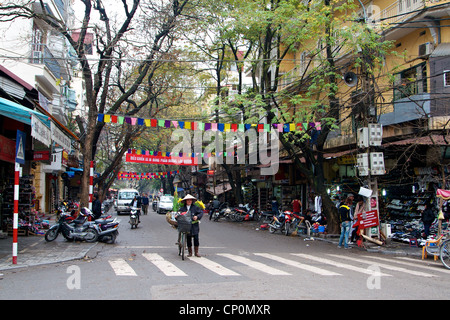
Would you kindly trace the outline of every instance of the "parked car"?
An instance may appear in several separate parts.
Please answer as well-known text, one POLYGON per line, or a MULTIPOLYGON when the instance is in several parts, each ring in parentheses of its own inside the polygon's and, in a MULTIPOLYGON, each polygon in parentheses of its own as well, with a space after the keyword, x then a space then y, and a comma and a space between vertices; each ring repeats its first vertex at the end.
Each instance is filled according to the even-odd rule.
POLYGON ((172 211, 173 207, 173 201, 174 197, 172 196, 161 196, 159 201, 157 205, 157 212, 160 214, 164 214, 168 212, 172 211))
POLYGON ((131 203, 135 196, 139 196, 139 192, 135 189, 120 189, 117 194, 117 198, 114 203, 115 209, 118 215, 124 213, 129 215, 130 211, 129 203, 131 203))

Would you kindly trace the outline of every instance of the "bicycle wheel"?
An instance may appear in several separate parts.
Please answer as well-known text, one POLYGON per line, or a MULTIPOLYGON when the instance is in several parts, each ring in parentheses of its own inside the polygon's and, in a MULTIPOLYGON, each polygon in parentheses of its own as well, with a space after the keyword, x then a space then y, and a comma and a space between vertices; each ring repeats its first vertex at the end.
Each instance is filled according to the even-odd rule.
POLYGON ((186 239, 186 233, 182 232, 181 232, 179 244, 179 255, 181 255, 183 261, 184 259, 185 261, 185 257, 186 239))
POLYGON ((450 240, 447 240, 441 245, 440 250, 440 259, 444 266, 448 269, 450 269, 450 240))

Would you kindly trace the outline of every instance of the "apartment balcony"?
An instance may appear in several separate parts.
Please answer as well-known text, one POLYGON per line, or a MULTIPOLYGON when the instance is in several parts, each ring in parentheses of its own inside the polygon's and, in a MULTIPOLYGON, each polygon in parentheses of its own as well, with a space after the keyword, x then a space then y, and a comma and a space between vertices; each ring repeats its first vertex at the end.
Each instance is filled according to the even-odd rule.
POLYGON ((421 9, 425 7, 426 2, 422 0, 400 0, 393 3, 382 10, 376 10, 376 7, 372 6, 372 12, 375 11, 373 15, 369 15, 369 20, 377 26, 379 27, 385 25, 391 26, 407 20, 411 17, 417 12, 414 11, 421 9))
POLYGON ((55 78, 60 79, 61 75, 61 68, 57 60, 45 44, 32 44, 32 55, 30 61, 31 63, 45 65, 54 76, 55 78))

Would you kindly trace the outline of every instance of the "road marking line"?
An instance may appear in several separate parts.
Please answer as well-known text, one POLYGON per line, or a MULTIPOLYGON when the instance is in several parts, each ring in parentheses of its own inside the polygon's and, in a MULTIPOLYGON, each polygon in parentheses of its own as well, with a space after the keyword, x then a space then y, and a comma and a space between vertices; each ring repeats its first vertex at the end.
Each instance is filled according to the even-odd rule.
MULTIPOLYGON (((398 264, 420 268, 424 268, 430 271, 435 272, 435 271, 450 274, 450 270, 449 269, 439 268, 439 264, 432 265, 426 266, 428 265, 421 265, 421 260, 408 258, 406 257, 396 257, 395 261, 394 262, 398 264), (400 259, 405 261, 399 261, 396 259, 400 259), (412 261, 412 263, 406 262, 408 261, 412 261)), ((389 259, 385 258, 378 257, 374 257, 372 258, 389 261, 389 259)), ((442 263, 440 263, 440 267, 443 267, 442 263)))
MULTIPOLYGON (((316 257, 304 254, 292 253, 290 254, 307 259, 308 259, 322 263, 329 264, 334 266, 340 268, 348 269, 354 271, 359 272, 370 275, 372 275, 375 273, 371 270, 357 267, 352 265, 341 263, 336 261, 318 257, 316 257)), ((377 274, 377 275, 384 276, 390 276, 392 275, 381 273, 377 274)))
MULTIPOLYGON (((172 263, 166 260, 158 254, 154 253, 143 253, 142 255, 149 261, 162 271, 165 275, 170 276, 187 276, 187 274, 177 267, 172 263)), ((181 262, 181 257, 180 260, 181 262)))
POLYGON ((241 275, 237 273, 230 269, 226 268, 219 264, 204 257, 202 257, 198 259, 196 258, 190 259, 188 260, 199 264, 211 271, 223 276, 239 276, 241 275))
POLYGON ((217 255, 225 257, 241 263, 265 273, 273 275, 291 275, 291 274, 271 267, 265 264, 255 261, 253 261, 249 259, 244 257, 231 254, 223 253, 218 253, 217 255))
POLYGON ((111 266, 113 269, 116 275, 121 276, 138 276, 135 272, 127 262, 123 259, 118 258, 120 259, 110 260, 108 261, 111 266))
POLYGON ((278 262, 311 272, 321 275, 326 276, 337 276, 341 275, 341 274, 319 268, 309 265, 303 264, 297 261, 286 259, 281 257, 266 253, 253 253, 256 255, 260 256, 277 261, 278 262))
POLYGON ((384 264, 373 261, 369 261, 364 259, 360 259, 339 255, 329 254, 329 256, 332 256, 338 258, 346 259, 366 264, 376 265, 379 267, 384 268, 390 270, 406 273, 418 276, 427 277, 435 277, 437 276, 431 274, 407 269, 399 267, 396 267, 392 265, 384 264))

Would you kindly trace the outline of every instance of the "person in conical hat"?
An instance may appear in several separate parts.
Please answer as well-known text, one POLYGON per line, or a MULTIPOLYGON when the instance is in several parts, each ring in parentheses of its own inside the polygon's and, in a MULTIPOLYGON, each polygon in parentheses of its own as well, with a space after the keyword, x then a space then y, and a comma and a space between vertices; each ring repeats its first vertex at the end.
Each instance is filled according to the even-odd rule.
POLYGON ((185 204, 186 204, 186 200, 192 200, 192 204, 196 202, 197 200, 198 199, 193 196, 189 194, 185 196, 181 201, 185 204))
POLYGON ((181 212, 186 212, 191 215, 192 223, 191 230, 187 237, 188 257, 192 257, 192 237, 194 240, 194 250, 196 258, 201 256, 198 252, 199 248, 199 222, 203 215, 203 210, 193 204, 198 200, 193 195, 188 194, 180 201, 185 205, 178 210, 181 212))

